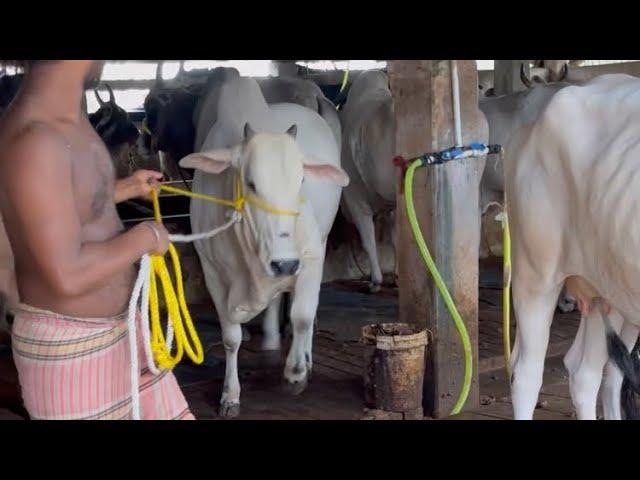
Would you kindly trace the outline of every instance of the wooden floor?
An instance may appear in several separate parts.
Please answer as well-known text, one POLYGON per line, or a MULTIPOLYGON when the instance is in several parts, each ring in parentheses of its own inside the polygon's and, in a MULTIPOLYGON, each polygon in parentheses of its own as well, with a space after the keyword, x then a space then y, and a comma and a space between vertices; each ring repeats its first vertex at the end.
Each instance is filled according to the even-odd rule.
MULTIPOLYGON (((323 287, 319 312, 319 328, 314 339, 314 366, 313 379, 306 391, 298 396, 293 396, 283 389, 282 378, 285 357, 284 353, 277 359, 269 359, 259 350, 260 338, 259 327, 252 328, 252 338, 243 344, 239 357, 242 392, 242 419, 259 419, 320 420, 324 419, 357 420, 365 417, 362 388, 363 352, 358 340, 361 327, 369 323, 395 320, 397 313, 397 299, 393 289, 385 289, 379 294, 372 296, 366 293, 366 284, 355 282, 339 282, 323 287)), ((482 406, 478 409, 451 419, 493 420, 513 418, 509 395, 509 387, 503 367, 501 316, 501 291, 496 289, 482 289, 480 314, 481 400, 482 406)), ((574 417, 568 390, 568 379, 561 356, 569 346, 577 328, 578 314, 567 315, 558 313, 554 321, 545 373, 544 384, 534 418, 548 420, 568 420, 574 417)), ((223 351, 219 342, 212 347, 208 356, 211 373, 193 371, 191 379, 185 377, 186 367, 176 373, 196 416, 203 419, 219 419, 216 412, 223 381, 223 351)), ((288 344, 284 344, 282 352, 288 352, 288 344)))
MULTIPOLYGON (((241 419, 294 420, 359 420, 366 416, 362 398, 362 378, 363 362, 362 347, 356 342, 337 340, 334 334, 324 331, 318 331, 315 338, 313 379, 306 391, 298 396, 293 396, 282 387, 283 355, 276 365, 259 350, 259 335, 255 336, 242 347, 239 360, 242 390, 242 406, 241 419)), ((547 360, 544 384, 534 418, 542 420, 568 420, 573 418, 573 409, 569 395, 566 373, 560 357, 554 357, 547 360)), ((482 407, 451 419, 482 420, 512 419, 512 413, 508 383, 503 370, 482 373, 480 378, 482 407)), ((177 374, 196 417, 200 419, 219 419, 216 410, 223 383, 222 361, 216 366, 212 364, 212 369, 217 371, 217 378, 185 378, 184 369, 177 374)), ((222 346, 217 346, 209 353, 223 358, 222 346)))

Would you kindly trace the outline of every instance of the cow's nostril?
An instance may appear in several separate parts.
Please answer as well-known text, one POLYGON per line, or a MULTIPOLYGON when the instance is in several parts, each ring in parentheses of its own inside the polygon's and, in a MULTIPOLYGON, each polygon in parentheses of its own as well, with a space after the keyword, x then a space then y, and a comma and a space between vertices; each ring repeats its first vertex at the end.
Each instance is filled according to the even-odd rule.
POLYGON ((280 275, 280 266, 279 268, 280 262, 272 261, 270 265, 273 273, 277 276, 280 275))
POLYGON ((273 272, 276 276, 284 276, 293 275, 297 273, 300 264, 299 260, 284 260, 280 261, 271 261, 270 265, 273 272))

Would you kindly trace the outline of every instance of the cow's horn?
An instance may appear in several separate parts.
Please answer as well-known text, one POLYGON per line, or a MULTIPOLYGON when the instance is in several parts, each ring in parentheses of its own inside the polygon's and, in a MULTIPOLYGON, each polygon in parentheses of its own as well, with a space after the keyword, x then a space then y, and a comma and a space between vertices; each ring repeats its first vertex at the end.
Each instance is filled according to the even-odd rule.
POLYGON ((99 94, 97 89, 94 89, 94 93, 98 102, 101 107, 104 106, 105 103, 101 98, 99 94))
POLYGON ((164 61, 160 61, 159 63, 158 61, 156 72, 156 83, 159 87, 161 85, 163 81, 162 78, 162 68, 164 61))
POLYGON ((254 137, 255 133, 254 131, 248 122, 247 122, 244 127, 244 139, 247 144, 253 137, 254 137))
POLYGON ((111 104, 115 104, 115 99, 113 91, 110 86, 110 85, 105 83, 105 86, 109 93, 109 101, 111 104))
POLYGON ((182 86, 182 88, 188 89, 192 86, 188 85, 187 78, 187 74, 184 67, 186 61, 182 60, 179 63, 179 69, 177 74, 176 77, 177 82, 182 86))
POLYGON ((530 80, 526 77, 525 71, 524 64, 521 64, 520 69, 520 78, 522 82, 527 88, 531 88, 532 84, 530 80))
POLYGON ((569 68, 569 64, 567 63, 565 63, 563 67, 562 74, 558 81, 565 81, 567 77, 569 68))
POLYGON ((296 139, 297 133, 297 125, 295 124, 288 129, 286 133, 292 137, 294 139, 296 139))

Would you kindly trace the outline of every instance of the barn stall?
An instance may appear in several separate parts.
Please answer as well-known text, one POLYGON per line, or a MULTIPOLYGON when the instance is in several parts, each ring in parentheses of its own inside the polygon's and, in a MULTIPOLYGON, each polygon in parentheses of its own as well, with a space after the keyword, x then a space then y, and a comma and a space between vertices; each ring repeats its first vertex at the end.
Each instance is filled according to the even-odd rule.
MULTIPOLYGON (((427 245, 468 331, 472 366, 468 394, 459 415, 450 416, 465 381, 465 354, 451 315, 422 259, 404 207, 406 191, 399 186, 395 216, 388 209, 376 216, 376 240, 384 281, 380 292, 369 292, 370 266, 355 227, 339 212, 329 238, 313 348, 313 380, 302 394, 293 397, 282 389, 282 369, 290 343, 285 300, 280 328, 284 339, 279 359, 267 356, 260 349, 261 333, 260 316, 246 326, 238 362, 242 387, 242 419, 311 419, 414 418, 491 419, 512 418, 505 364, 502 325, 502 259, 494 255, 478 261, 478 251, 485 237, 478 238, 478 230, 467 226, 477 217, 480 178, 485 157, 472 156, 416 170, 413 203, 427 245), (366 367, 370 357, 363 333, 364 326, 404 322, 428 333, 422 406, 408 411, 390 411, 366 405, 366 367), (397 251, 393 245, 392 224, 396 223, 397 251)), ((294 76, 314 81, 329 99, 338 103, 363 69, 382 68, 387 72, 395 103, 396 131, 396 153, 406 159, 448 149, 481 124, 478 98, 491 88, 497 96, 526 89, 521 76, 549 78, 549 69, 522 61, 444 61, 426 60, 381 62, 275 61, 163 62, 162 79, 170 82, 182 68, 187 72, 206 71, 217 66, 236 66, 244 76, 294 76)), ((218 403, 224 377, 224 349, 214 307, 205 286, 200 261, 191 243, 179 246, 188 303, 206 354, 204 364, 197 366, 185 361, 174 370, 195 416, 201 419, 218 419, 218 403)), ((143 61, 108 62, 98 97, 87 91, 87 113, 94 113, 112 89, 115 103, 125 109, 141 131, 147 129, 143 102, 156 80, 157 62, 143 61)), ((579 321, 578 312, 556 312, 551 334, 545 382, 535 417, 543 419, 570 419, 573 414, 562 357, 574 339, 579 321)), ((162 168, 168 185, 190 190, 192 180, 164 153, 143 157, 137 145, 120 153, 129 173, 138 168, 162 168)), ((569 63, 564 78, 578 84, 600 74, 618 72, 640 76, 640 64, 633 62, 584 61, 569 63)), ((4 337, 0 403, 10 417, 24 417, 10 354, 9 339, 4 337)), ((159 197, 165 225, 173 232, 190 233, 188 197, 165 192, 159 197)), ((153 218, 151 204, 131 200, 118 209, 126 226, 153 218)), ((483 229, 502 235, 494 210, 482 218, 483 229)), ((515 318, 510 319, 513 338, 515 318)), ((488 249, 500 253, 500 247, 488 249)))

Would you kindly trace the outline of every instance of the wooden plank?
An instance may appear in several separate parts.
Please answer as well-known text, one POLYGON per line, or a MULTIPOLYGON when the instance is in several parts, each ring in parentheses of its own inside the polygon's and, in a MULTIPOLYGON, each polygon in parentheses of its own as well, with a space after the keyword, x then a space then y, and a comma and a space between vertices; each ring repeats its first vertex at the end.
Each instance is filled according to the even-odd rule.
MULTIPOLYGON (((479 367, 480 373, 506 368, 502 352, 500 355, 495 357, 483 358, 480 361, 480 365, 479 367)), ((573 337, 572 339, 559 342, 550 343, 547 350, 546 358, 557 357, 566 354, 573 342, 573 337)))
POLYGON ((540 391, 544 394, 548 395, 570 399, 569 387, 567 383, 557 383, 559 384, 543 385, 540 391))
POLYGON ((362 375, 362 367, 356 366, 334 359, 327 355, 319 352, 313 351, 313 359, 314 369, 316 364, 331 368, 337 370, 346 374, 349 374, 357 377, 362 375))
POLYGON ((356 369, 361 372, 364 366, 363 361, 357 361, 352 357, 348 355, 343 354, 335 349, 325 347, 321 345, 316 344, 313 348, 314 357, 319 354, 323 355, 328 358, 335 360, 337 362, 339 362, 349 369, 356 369))
POLYGON ((580 84, 598 76, 608 74, 625 74, 640 77, 640 62, 630 62, 592 66, 578 67, 569 67, 566 80, 571 83, 580 84))

